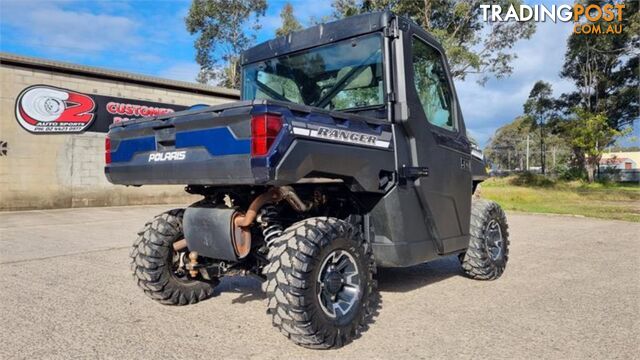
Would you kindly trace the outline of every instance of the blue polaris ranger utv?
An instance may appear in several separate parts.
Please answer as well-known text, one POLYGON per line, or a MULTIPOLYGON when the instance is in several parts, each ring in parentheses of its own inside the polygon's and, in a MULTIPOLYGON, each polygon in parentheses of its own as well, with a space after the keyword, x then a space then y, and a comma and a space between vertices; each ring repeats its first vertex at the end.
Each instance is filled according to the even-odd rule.
POLYGON ((375 306, 376 267, 407 267, 450 255, 458 255, 464 272, 474 279, 493 280, 501 276, 508 260, 508 237, 506 217, 497 204, 472 197, 477 185, 486 178, 483 161, 468 139, 462 115, 443 49, 430 35, 414 23, 387 11, 356 16, 304 30, 254 46, 242 55, 242 101, 111 125, 106 144, 106 175, 111 183, 125 185, 184 184, 188 193, 202 195, 202 200, 185 208, 167 211, 145 224, 131 250, 132 268, 137 283, 149 297, 164 304, 185 305, 207 299, 222 276, 251 275, 262 280, 274 326, 298 345, 313 348, 333 348, 348 343, 364 328, 375 306))

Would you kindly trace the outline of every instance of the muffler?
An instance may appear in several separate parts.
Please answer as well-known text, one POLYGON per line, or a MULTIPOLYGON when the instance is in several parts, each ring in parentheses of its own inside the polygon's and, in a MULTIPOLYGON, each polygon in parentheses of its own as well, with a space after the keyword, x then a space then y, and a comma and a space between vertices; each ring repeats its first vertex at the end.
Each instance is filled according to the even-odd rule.
POLYGON ((222 260, 234 262, 248 255, 251 247, 251 241, 250 232, 234 225, 234 220, 238 217, 243 215, 234 209, 210 207, 200 204, 194 204, 186 209, 184 214, 183 223, 184 233, 186 244, 190 251, 195 251, 201 256, 222 260))
POLYGON ((174 249, 179 250, 188 247, 190 251, 194 251, 203 256, 216 259, 234 262, 247 256, 251 249, 251 233, 249 229, 254 222, 260 209, 267 204, 274 204, 284 200, 295 210, 299 212, 307 212, 313 205, 302 201, 290 186, 272 188, 254 199, 245 213, 229 208, 220 208, 210 204, 202 203, 196 203, 185 210, 183 222, 185 241, 179 241, 174 244, 174 249))

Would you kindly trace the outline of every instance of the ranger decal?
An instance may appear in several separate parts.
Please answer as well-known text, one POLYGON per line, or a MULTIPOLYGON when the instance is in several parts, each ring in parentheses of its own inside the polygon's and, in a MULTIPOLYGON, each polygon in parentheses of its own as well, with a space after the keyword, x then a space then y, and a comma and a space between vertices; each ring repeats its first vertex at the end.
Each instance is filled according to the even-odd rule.
POLYGON ((375 145, 377 138, 376 136, 348 131, 336 129, 332 129, 321 127, 317 130, 317 137, 327 138, 332 140, 345 141, 364 144, 375 145))
POLYGON ((345 142, 355 144, 367 145, 382 148, 388 148, 390 141, 380 139, 380 136, 363 133, 339 129, 323 127, 319 127, 316 129, 310 129, 295 127, 293 129, 294 134, 308 136, 310 137, 327 139, 341 142, 345 142))

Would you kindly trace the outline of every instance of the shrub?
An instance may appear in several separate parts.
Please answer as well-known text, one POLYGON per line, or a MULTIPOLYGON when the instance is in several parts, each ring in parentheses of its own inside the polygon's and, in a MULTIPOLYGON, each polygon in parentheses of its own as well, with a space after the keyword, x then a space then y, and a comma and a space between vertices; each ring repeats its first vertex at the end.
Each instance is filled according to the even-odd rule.
POLYGON ((587 176, 586 171, 582 168, 563 165, 558 165, 556 169, 557 178, 563 180, 569 181, 580 180, 586 180, 587 176))
POLYGON ((601 167, 598 172, 596 181, 600 183, 607 184, 620 181, 621 173, 621 169, 610 167, 601 167))
POLYGON ((510 179, 510 184, 518 186, 528 186, 547 187, 551 187, 555 185, 555 182, 549 178, 543 175, 531 173, 532 172, 523 172, 510 179))

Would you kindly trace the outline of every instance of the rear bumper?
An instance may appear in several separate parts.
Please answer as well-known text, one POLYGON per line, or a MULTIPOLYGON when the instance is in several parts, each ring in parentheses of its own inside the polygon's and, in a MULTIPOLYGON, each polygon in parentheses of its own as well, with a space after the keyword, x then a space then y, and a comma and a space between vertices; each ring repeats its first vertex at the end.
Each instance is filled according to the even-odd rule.
POLYGON ((211 157, 205 149, 197 150, 191 149, 187 154, 185 159, 180 161, 156 162, 148 162, 149 153, 137 154, 131 163, 113 163, 105 166, 105 175, 110 183, 123 185, 168 184, 183 184, 206 185, 254 184, 256 182, 251 170, 251 165, 246 155, 229 155, 222 157, 211 157))

